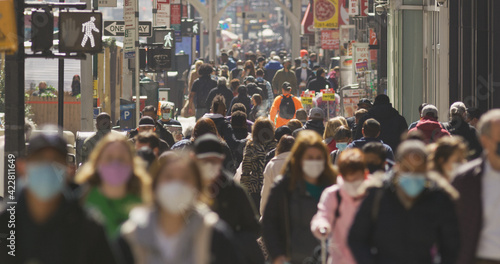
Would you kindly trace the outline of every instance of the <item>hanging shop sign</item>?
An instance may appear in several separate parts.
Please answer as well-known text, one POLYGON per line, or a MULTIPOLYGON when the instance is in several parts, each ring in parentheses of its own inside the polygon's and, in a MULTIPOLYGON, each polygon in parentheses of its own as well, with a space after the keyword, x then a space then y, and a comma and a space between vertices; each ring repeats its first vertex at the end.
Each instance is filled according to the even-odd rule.
POLYGON ((332 29, 334 28, 338 28, 338 24, 339 10, 338 0, 314 0, 314 28, 328 28, 332 29))

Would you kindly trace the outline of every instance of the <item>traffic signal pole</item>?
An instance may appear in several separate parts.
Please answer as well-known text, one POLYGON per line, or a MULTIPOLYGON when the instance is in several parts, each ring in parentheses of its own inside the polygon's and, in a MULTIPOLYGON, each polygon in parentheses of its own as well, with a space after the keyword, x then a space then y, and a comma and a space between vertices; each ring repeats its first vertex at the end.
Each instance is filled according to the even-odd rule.
POLYGON ((6 201, 13 200, 8 197, 9 186, 11 192, 15 186, 15 177, 20 175, 16 175, 16 159, 22 158, 25 154, 24 111, 24 95, 25 65, 24 30, 24 0, 13 1, 16 14, 17 33, 18 41, 18 49, 15 54, 6 56, 5 73, 5 140, 4 163, 4 178, 3 176, 4 186, 3 195, 6 201))
POLYGON ((139 39, 139 7, 138 9, 139 4, 139 0, 135 2, 136 7, 135 8, 135 31, 134 29, 135 35, 135 70, 135 80, 136 102, 136 119, 137 127, 139 126, 140 116, 140 84, 139 75, 140 71, 139 66, 140 68, 139 47, 140 46, 139 39))
MULTIPOLYGON (((64 60, 65 59, 61 58, 58 61, 58 124, 59 132, 62 136, 64 129, 63 127, 64 119, 64 60)), ((65 1, 63 0, 59 0, 59 2, 63 3, 65 1)))
MULTIPOLYGON (((88 54, 85 54, 86 60, 81 60, 80 64, 81 72, 80 76, 81 82, 81 131, 93 131, 93 84, 92 61, 92 55, 88 54)), ((85 0, 87 5, 87 9, 92 9, 91 0, 85 0)))

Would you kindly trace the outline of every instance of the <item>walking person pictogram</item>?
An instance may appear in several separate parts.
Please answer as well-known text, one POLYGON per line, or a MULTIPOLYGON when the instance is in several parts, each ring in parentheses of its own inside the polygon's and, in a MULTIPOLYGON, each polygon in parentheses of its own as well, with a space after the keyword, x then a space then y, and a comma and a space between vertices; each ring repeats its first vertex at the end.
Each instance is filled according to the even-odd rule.
POLYGON ((82 32, 84 32, 85 33, 81 44, 82 47, 85 47, 87 40, 90 39, 91 47, 94 47, 95 45, 94 37, 92 31, 94 31, 98 33, 100 32, 98 28, 96 27, 94 21, 97 19, 93 16, 92 16, 89 21, 82 24, 82 32))
POLYGON ((173 39, 171 34, 173 33, 169 32, 168 31, 168 35, 167 33, 164 38, 165 44, 164 42, 164 47, 172 47, 172 41, 173 39))

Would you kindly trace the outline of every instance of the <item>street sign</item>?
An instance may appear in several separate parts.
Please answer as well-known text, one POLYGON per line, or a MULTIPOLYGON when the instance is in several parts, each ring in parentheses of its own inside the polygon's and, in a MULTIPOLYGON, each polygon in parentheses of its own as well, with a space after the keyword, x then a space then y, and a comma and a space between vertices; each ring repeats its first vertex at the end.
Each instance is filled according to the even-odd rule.
POLYGON ((248 11, 246 12, 242 12, 242 18, 248 19, 252 19, 259 20, 268 19, 269 17, 269 12, 264 12, 252 11, 248 11))
MULTIPOLYGON (((124 36, 125 30, 125 25, 124 21, 104 21, 104 36, 124 36)), ((146 37, 151 37, 152 33, 152 22, 148 21, 140 21, 139 24, 139 36, 146 37)))
POLYGON ((93 53, 97 53, 102 51, 102 15, 100 12, 90 11, 71 11, 69 12, 61 11, 59 15, 59 51, 66 53, 74 52, 93 53))
POLYGON ((124 10, 124 15, 125 29, 135 29, 136 27, 136 22, 135 15, 138 10, 137 9, 137 1, 139 0, 124 0, 124 7, 123 12, 124 10))
POLYGON ((117 7, 117 0, 98 0, 98 7, 117 7))
POLYGON ((166 26, 168 29, 170 26, 170 5, 167 3, 162 3, 158 2, 157 6, 156 25, 154 26, 166 26))
POLYGON ((18 43, 16 27, 16 12, 14 9, 14 4, 12 0, 8 0, 6 1, 0 1, 0 51, 6 51, 11 53, 15 53, 18 48, 18 43))

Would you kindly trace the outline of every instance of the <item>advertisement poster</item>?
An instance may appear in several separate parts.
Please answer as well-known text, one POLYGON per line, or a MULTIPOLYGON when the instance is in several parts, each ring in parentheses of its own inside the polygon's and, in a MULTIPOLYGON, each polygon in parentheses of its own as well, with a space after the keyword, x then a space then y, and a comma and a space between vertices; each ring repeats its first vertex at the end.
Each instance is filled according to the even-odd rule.
POLYGON ((173 26, 176 25, 179 27, 175 29, 177 30, 180 30, 181 18, 181 5, 179 4, 170 4, 170 21, 171 27, 175 27, 173 26))
POLYGON ((170 28, 170 5, 165 3, 162 3, 158 2, 157 7, 156 25, 154 26, 165 26, 168 28, 170 28))
POLYGON ((375 30, 372 28, 370 28, 369 31, 369 45, 378 45, 377 35, 375 30))
POLYGON ((368 62, 366 61, 362 61, 364 62, 360 62, 356 63, 356 72, 358 73, 366 71, 368 71, 368 62))
POLYGON ((351 0, 349 1, 348 14, 351 16, 355 16, 359 15, 359 9, 358 0, 351 0))
POLYGON ((338 28, 339 10, 338 0, 314 0, 314 28, 330 28, 328 29, 338 28))
POLYGON ((359 15, 364 16, 368 16, 369 9, 369 5, 368 0, 360 0, 361 4, 360 8, 361 14, 359 15))
POLYGON ((321 32, 321 48, 325 50, 335 50, 340 48, 339 41, 339 31, 337 30, 324 30, 322 31, 321 32))
MULTIPOLYGON (((356 63, 363 62, 367 62, 370 60, 369 45, 368 43, 354 43, 353 46, 353 58, 354 62, 353 66, 355 66, 356 63)), ((355 69, 356 68, 352 69, 355 70, 355 69)))
POLYGON ((339 0, 339 26, 349 25, 349 17, 348 8, 346 2, 346 0, 339 0))

